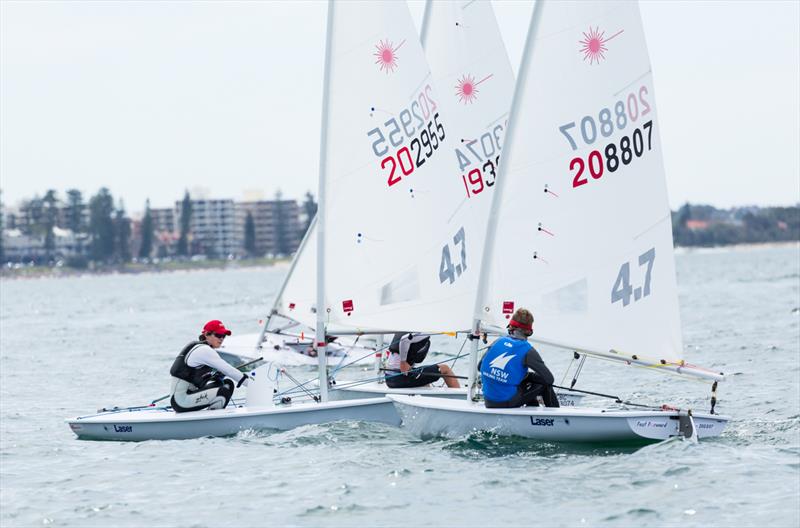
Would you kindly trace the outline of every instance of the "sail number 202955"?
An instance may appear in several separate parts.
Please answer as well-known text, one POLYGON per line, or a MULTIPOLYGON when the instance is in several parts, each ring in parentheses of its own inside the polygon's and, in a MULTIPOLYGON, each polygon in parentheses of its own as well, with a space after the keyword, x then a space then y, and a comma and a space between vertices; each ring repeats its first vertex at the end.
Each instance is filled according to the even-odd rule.
POLYGON ((421 130, 418 136, 411 139, 410 148, 405 146, 399 149, 395 153, 384 158, 381 162, 381 169, 389 170, 387 182, 389 187, 401 181, 402 175, 409 176, 417 168, 421 167, 434 153, 439 147, 440 141, 445 139, 445 131, 443 125, 437 120, 440 114, 436 113, 432 121, 427 122, 427 128, 421 130))

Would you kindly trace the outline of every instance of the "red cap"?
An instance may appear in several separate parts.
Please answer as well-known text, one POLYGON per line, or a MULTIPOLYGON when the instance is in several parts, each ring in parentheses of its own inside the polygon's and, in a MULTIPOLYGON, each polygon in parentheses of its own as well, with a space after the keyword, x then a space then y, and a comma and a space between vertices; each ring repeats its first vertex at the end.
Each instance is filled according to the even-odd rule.
POLYGON ((229 336, 233 333, 226 328, 220 320, 211 320, 204 325, 203 330, 206 333, 212 332, 210 333, 224 334, 229 336))

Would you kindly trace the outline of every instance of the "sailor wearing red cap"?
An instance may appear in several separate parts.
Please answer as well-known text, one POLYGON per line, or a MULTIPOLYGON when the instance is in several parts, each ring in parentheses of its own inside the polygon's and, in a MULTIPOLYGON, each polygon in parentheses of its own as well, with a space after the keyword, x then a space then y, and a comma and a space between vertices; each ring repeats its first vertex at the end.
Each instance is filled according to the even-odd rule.
POLYGON ((235 368, 220 357, 216 350, 231 333, 220 320, 211 320, 205 324, 199 338, 185 346, 175 360, 170 370, 172 378, 172 390, 171 405, 177 413, 207 409, 221 409, 226 407, 234 391, 234 383, 239 387, 248 384, 248 376, 235 368))
POLYGON ((529 310, 520 307, 513 315, 508 326, 508 336, 502 337, 494 342, 481 361, 480 370, 485 406, 489 408, 509 408, 542 403, 548 407, 559 407, 559 403, 552 386, 554 378, 539 354, 527 340, 533 332, 533 316, 529 310))

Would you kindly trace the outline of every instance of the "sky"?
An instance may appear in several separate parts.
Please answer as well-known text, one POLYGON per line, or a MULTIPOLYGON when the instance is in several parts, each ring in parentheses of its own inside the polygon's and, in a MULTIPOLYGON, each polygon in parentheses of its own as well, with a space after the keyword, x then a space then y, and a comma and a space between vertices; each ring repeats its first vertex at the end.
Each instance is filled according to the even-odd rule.
MULTIPOLYGON (((326 6, 325 2, 209 1, 0 1, 0 199, 9 206, 48 189, 78 188, 89 196, 105 185, 132 211, 141 211, 147 198, 154 207, 171 206, 187 190, 212 197, 240 199, 271 198, 279 188, 285 197, 301 199, 308 190, 316 194, 326 6)), ((671 207, 676 208, 688 201, 726 207, 745 205, 786 205, 800 203, 800 2, 695 1, 687 2, 642 0, 640 7, 653 69, 671 207)), ((492 0, 511 62, 517 70, 534 1, 492 0)), ((418 27, 425 3, 415 0, 408 3, 418 27)))

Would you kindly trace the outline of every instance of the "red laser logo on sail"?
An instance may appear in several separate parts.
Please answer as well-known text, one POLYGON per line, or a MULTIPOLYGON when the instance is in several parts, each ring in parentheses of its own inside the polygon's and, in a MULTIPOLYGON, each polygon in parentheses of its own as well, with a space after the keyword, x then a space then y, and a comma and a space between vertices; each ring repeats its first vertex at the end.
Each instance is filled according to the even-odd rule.
POLYGON ((474 102, 477 97, 478 90, 477 86, 492 77, 494 74, 490 74, 479 81, 475 82, 475 77, 469 74, 465 74, 457 83, 456 87, 456 95, 462 103, 466 104, 474 102))
POLYGON ((600 31, 599 26, 594 28, 589 28, 588 32, 583 32, 584 39, 578 42, 583 46, 579 51, 584 54, 583 61, 589 60, 590 65, 594 63, 598 63, 606 58, 604 54, 608 50, 605 44, 625 31, 621 30, 607 38, 604 37, 605 31, 600 31))
POLYGON ((374 62, 379 65, 380 69, 388 74, 397 68, 397 52, 405 42, 404 39, 397 47, 393 47, 392 43, 388 40, 381 40, 376 46, 375 44, 376 51, 373 55, 378 59, 374 62))

